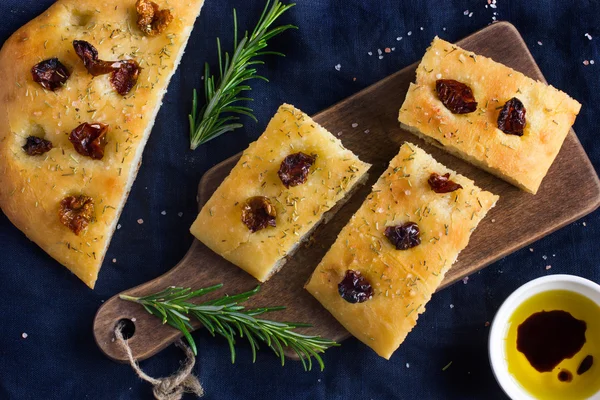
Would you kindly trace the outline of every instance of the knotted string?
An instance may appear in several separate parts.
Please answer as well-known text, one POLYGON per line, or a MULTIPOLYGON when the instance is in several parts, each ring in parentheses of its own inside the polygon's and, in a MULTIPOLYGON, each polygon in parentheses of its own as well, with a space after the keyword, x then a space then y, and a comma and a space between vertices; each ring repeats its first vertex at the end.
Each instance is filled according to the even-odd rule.
POLYGON ((130 347, 122 332, 124 324, 118 324, 115 329, 115 337, 117 342, 127 355, 130 365, 141 379, 153 385, 153 393, 156 400, 180 400, 184 393, 192 393, 199 397, 203 397, 204 391, 198 379, 192 372, 195 362, 195 357, 191 349, 180 340, 176 341, 176 345, 182 349, 186 355, 186 359, 181 368, 174 374, 170 376, 158 379, 150 376, 145 373, 134 358, 130 347))

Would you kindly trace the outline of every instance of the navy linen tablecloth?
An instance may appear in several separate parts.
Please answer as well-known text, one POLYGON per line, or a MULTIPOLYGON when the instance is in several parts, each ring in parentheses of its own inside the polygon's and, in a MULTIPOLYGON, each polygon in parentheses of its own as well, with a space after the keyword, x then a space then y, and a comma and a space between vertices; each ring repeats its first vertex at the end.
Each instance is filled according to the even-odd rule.
MULTIPOLYGON (((163 274, 180 260, 193 240, 188 230, 197 212, 196 193, 198 181, 211 166, 240 151, 259 135, 280 103, 290 102, 311 115, 419 59, 435 34, 453 42, 497 20, 508 20, 517 26, 548 81, 584 104, 574 128, 595 166, 600 165, 599 119, 600 109, 600 2, 596 0, 567 1, 559 0, 499 0, 488 6, 489 0, 436 1, 426 0, 303 0, 282 19, 300 27, 273 40, 270 49, 285 52, 286 58, 269 57, 261 71, 271 82, 254 81, 252 94, 259 123, 244 119, 246 128, 223 136, 193 152, 189 150, 187 115, 190 109, 192 87, 200 87, 204 61, 215 63, 217 34, 229 49, 232 35, 231 10, 236 6, 242 28, 257 20, 265 0, 207 0, 180 67, 172 81, 144 155, 143 163, 104 263, 95 291, 91 290, 32 243, 0 213, 0 399, 151 399, 151 387, 137 378, 129 366, 110 362, 97 348, 92 337, 92 321, 97 308, 110 296, 163 274)), ((261 352, 253 365, 249 346, 240 344, 237 363, 232 366, 226 341, 201 332, 194 334, 200 348, 195 369, 206 389, 208 399, 505 399, 490 371, 487 354, 488 326, 501 302, 522 283, 547 274, 571 273, 600 282, 600 213, 595 213, 504 259, 435 295, 418 325, 389 362, 353 338, 325 354, 326 371, 304 372, 299 363, 289 362, 283 369, 271 352, 261 352)), ((47 8, 53 0, 1 0, 0 41, 47 8)), ((141 365, 151 376, 164 376, 176 370, 184 354, 172 346, 141 365)))

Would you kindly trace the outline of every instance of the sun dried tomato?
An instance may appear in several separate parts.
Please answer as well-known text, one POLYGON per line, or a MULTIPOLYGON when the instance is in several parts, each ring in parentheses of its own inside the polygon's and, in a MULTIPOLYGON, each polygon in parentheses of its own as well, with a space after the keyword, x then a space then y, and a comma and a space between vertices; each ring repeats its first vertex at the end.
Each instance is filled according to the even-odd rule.
POLYGON ((444 105, 454 114, 464 114, 474 112, 477 108, 477 102, 470 87, 465 84, 454 80, 446 79, 436 80, 436 90, 439 98, 444 105))
POLYGON ((384 234, 395 247, 398 250, 406 250, 415 247, 421 243, 419 226, 413 222, 408 222, 404 224, 396 226, 389 226, 385 229, 384 234))
POLYGON ((97 48, 85 41, 75 40, 73 44, 76 53, 83 62, 90 75, 97 76, 111 73, 110 81, 112 86, 120 95, 124 96, 130 92, 137 82, 141 69, 138 63, 134 60, 108 61, 99 60, 97 48))
POLYGON ((173 17, 170 11, 166 9, 160 10, 157 4, 148 0, 138 0, 136 3, 136 8, 138 15, 137 23, 141 31, 150 36, 154 36, 163 32, 173 19, 173 17))
POLYGON ((526 110, 522 102, 518 98, 514 97, 507 101, 501 110, 499 114, 497 123, 500 130, 507 134, 522 136, 526 123, 526 110))
POLYGON ((92 220, 94 215, 94 202, 92 198, 84 195, 80 195, 78 196, 70 196, 66 197, 60 202, 59 215, 60 222, 69 228, 77 235, 87 228, 87 227, 92 220))
POLYGON ((248 199, 244 205, 242 211, 242 221, 252 233, 263 229, 269 226, 276 227, 276 210, 268 198, 261 196, 256 196, 248 199))
POLYGON ((34 81, 38 83, 44 88, 48 90, 54 91, 63 86, 70 76, 69 70, 56 58, 52 58, 40 62, 32 67, 31 72, 34 81))
POLYGON ((373 297, 373 288, 366 278, 358 271, 347 270, 344 278, 338 285, 338 291, 341 297, 348 302, 353 304, 365 302, 373 297))
POLYGON ((22 146, 23 149, 28 155, 33 156, 40 155, 49 151, 54 147, 50 141, 34 136, 29 136, 26 140, 25 146, 22 146))
POLYGON ((440 175, 436 173, 432 173, 429 178, 428 182, 432 190, 436 193, 449 193, 463 188, 460 184, 456 183, 449 179, 450 175, 449 173, 443 174, 445 175, 440 175))
POLYGON ((287 188, 302 184, 306 182, 310 167, 314 164, 316 157, 305 154, 306 153, 298 152, 300 153, 289 154, 282 162, 278 174, 284 186, 287 188))
POLYGON ((119 62, 119 68, 113 71, 110 78, 111 83, 113 87, 120 95, 124 96, 130 92, 137 82, 140 71, 139 65, 136 61, 132 60, 127 60, 119 62))
POLYGON ((107 141, 106 134, 109 126, 101 123, 95 123, 91 124, 87 123, 83 123, 73 130, 69 136, 69 139, 79 154, 90 157, 97 160, 102 159, 104 155, 104 149, 107 141))

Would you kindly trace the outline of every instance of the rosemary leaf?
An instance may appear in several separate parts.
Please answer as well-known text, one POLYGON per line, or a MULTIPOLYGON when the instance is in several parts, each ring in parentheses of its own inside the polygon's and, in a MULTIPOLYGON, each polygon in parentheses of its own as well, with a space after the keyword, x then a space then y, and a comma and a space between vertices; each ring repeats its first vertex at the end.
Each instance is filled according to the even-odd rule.
POLYGON ((224 133, 234 130, 243 126, 236 115, 245 115, 257 121, 251 108, 235 104, 241 101, 249 101, 253 99, 240 96, 241 92, 250 91, 251 87, 244 83, 252 79, 260 79, 268 81, 265 77, 258 75, 255 66, 265 64, 255 58, 267 55, 284 55, 278 52, 262 50, 267 46, 267 41, 287 30, 298 27, 291 25, 287 25, 271 28, 271 26, 278 18, 295 4, 284 5, 279 0, 267 1, 259 21, 250 35, 247 30, 239 41, 236 9, 233 10, 234 30, 234 49, 231 57, 227 51, 223 55, 220 39, 217 37, 218 65, 219 73, 218 78, 211 74, 208 63, 205 64, 204 81, 204 91, 206 103, 202 108, 198 109, 198 95, 195 89, 193 93, 192 110, 189 116, 191 145, 192 150, 224 133))
POLYGON ((309 324, 273 321, 256 317, 265 313, 283 310, 286 307, 264 307, 253 309, 247 309, 238 303, 243 303, 259 292, 260 286, 250 291, 231 296, 227 295, 216 299, 197 304, 190 301, 222 288, 223 284, 192 291, 190 288, 172 287, 151 295, 140 297, 121 295, 120 299, 139 303, 151 314, 161 319, 163 324, 167 324, 181 331, 195 354, 197 354, 196 344, 191 334, 193 328, 190 317, 195 317, 213 336, 220 335, 226 339, 230 348, 232 363, 235 362, 236 353, 235 348, 237 337, 248 339, 252 352, 253 362, 255 362, 257 352, 260 348, 259 343, 265 343, 280 359, 283 366, 285 362, 284 348, 290 348, 299 356, 305 370, 311 370, 313 357, 323 371, 324 364, 320 354, 330 347, 339 345, 334 341, 317 336, 304 335, 294 331, 295 328, 309 327, 309 324))

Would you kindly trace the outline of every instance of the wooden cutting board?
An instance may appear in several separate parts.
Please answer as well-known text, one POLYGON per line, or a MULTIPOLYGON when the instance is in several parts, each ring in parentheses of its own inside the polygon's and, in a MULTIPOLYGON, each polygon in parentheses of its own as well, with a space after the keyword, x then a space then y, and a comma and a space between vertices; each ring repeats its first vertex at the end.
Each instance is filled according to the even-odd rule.
MULTIPOLYGON (((570 133, 536 196, 528 194, 420 140, 413 135, 400 129, 397 116, 409 84, 415 77, 415 63, 318 114, 313 118, 333 133, 339 135, 345 146, 373 165, 368 184, 353 196, 331 221, 316 231, 314 245, 300 249, 287 263, 284 268, 263 286, 260 293, 249 302, 249 306, 282 305, 288 307, 285 311, 269 314, 268 318, 313 324, 312 328, 303 329, 304 333, 317 334, 339 341, 346 339, 350 334, 302 287, 340 231, 368 194, 371 186, 385 169, 404 141, 416 143, 445 165, 474 180, 476 184, 500 196, 500 200, 473 234, 469 246, 462 252, 443 282, 445 287, 494 262, 595 210, 600 204, 600 183, 596 173, 574 132, 570 133)), ((129 320, 135 332, 129 341, 134 357, 141 360, 151 357, 181 336, 177 330, 165 325, 138 305, 123 301, 115 295, 99 309, 94 322, 94 333, 97 344, 107 356, 117 361, 125 361, 124 354, 114 342, 114 329, 119 320, 129 320)), ((258 282, 248 274, 221 258, 196 240, 181 262, 170 271, 154 280, 123 293, 137 296, 153 293, 172 285, 198 288, 220 283, 225 287, 214 295, 233 294, 254 288, 258 282)), ((517 30, 509 23, 500 21, 458 42, 460 46, 498 61, 541 81, 545 80, 517 30)), ((215 166, 204 175, 199 186, 199 204, 204 204, 240 158, 239 154, 215 166)))

